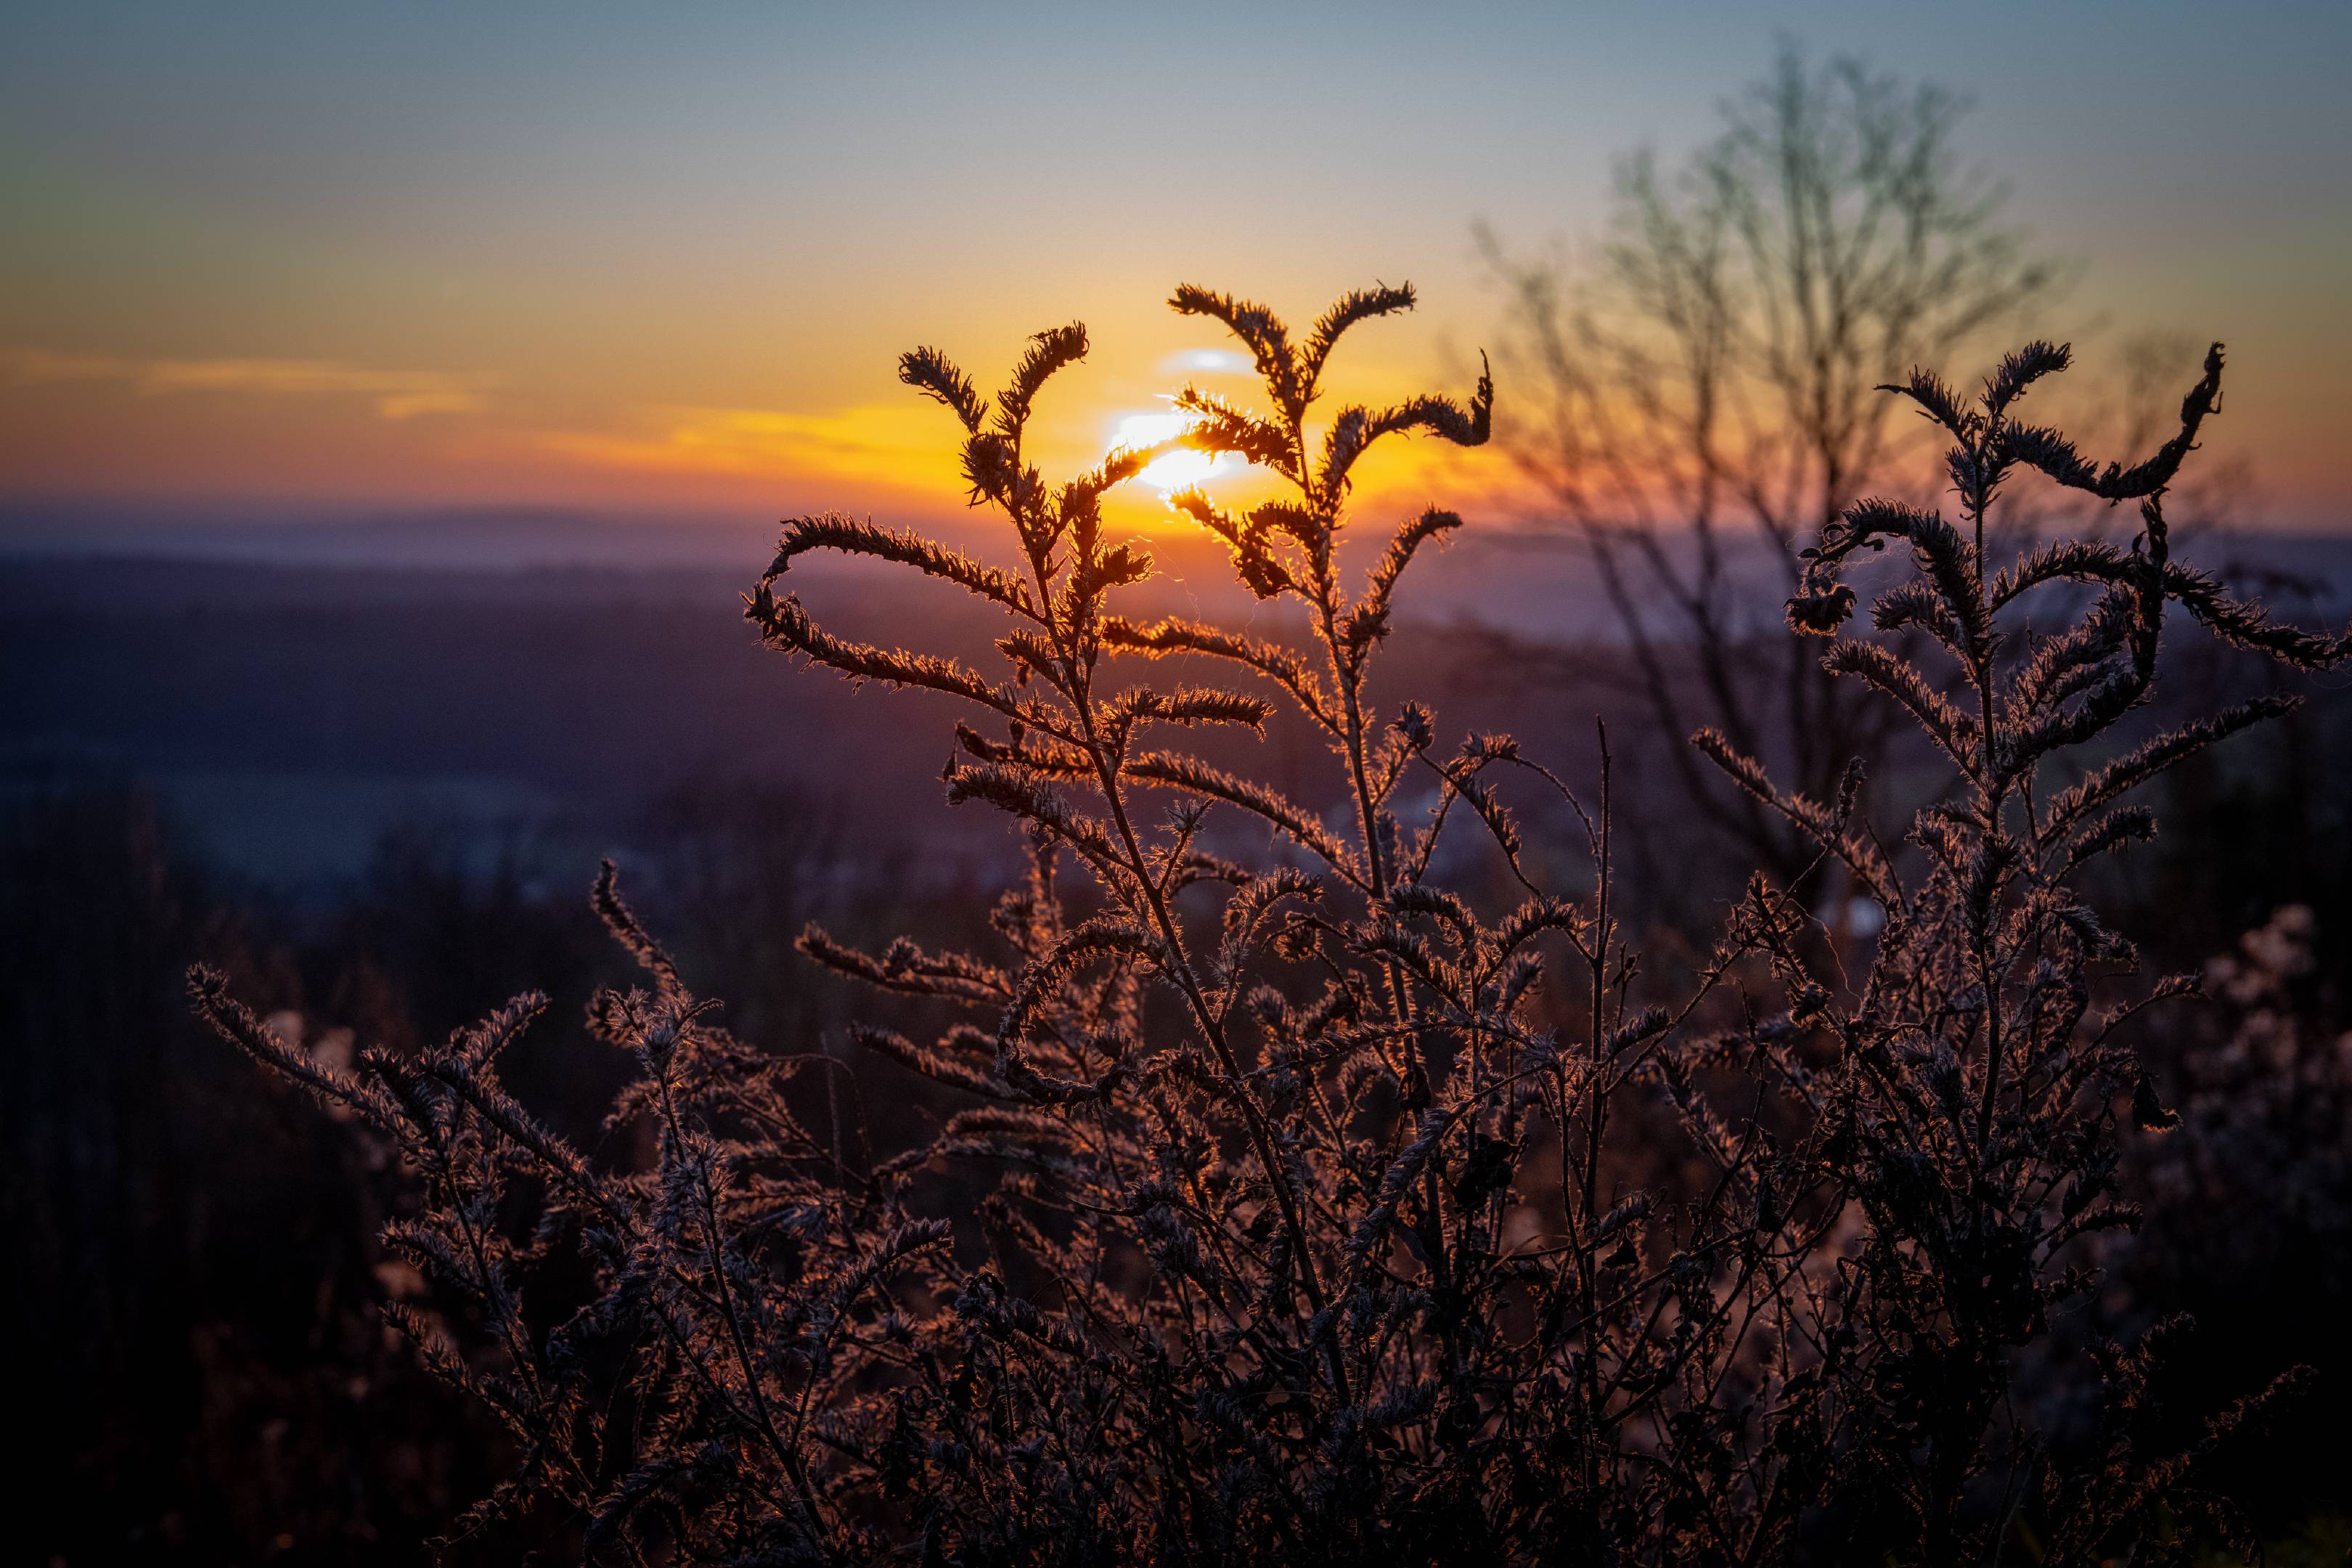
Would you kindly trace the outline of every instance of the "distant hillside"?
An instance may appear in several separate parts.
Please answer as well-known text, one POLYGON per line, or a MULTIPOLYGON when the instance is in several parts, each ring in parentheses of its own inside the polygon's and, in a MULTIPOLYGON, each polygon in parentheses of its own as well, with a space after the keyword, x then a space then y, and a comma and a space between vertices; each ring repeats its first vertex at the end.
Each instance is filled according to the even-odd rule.
MULTIPOLYGON (((467 565, 32 553, 0 562, 0 783, 14 791, 101 782, 151 789, 231 868, 298 890, 354 871, 389 826, 433 823, 481 847, 533 838, 572 871, 625 842, 645 804, 669 790, 753 784, 789 791, 880 837, 942 846, 954 857, 1013 855, 1013 837, 960 833, 933 779, 951 743, 949 705, 926 694, 854 689, 762 651, 740 616, 740 595, 766 560, 767 540, 747 535, 714 562, 467 565)), ((1573 550, 1525 536, 1473 537, 1428 564, 1391 662, 1438 704, 1441 730, 1513 729, 1552 761, 1582 766, 1596 713, 1627 713, 1620 738, 1634 733, 1613 623, 1573 550), (1505 659, 1525 673, 1513 684, 1491 679, 1505 659)), ((786 581, 827 622, 852 635, 878 636, 919 605, 925 646, 983 659, 998 629, 958 594, 852 568, 811 564, 786 581)), ((2314 595, 2270 588, 2272 600, 2297 618, 2342 618, 2352 577, 2352 541, 2257 538, 2188 557, 2311 582, 2314 595)), ((1164 575, 1137 596, 1136 612, 1195 615, 1279 632, 1286 615, 1239 595, 1214 554, 1172 540, 1157 544, 1164 575)), ((1266 742, 1276 766, 1308 787, 1316 743, 1277 729, 1266 742)))

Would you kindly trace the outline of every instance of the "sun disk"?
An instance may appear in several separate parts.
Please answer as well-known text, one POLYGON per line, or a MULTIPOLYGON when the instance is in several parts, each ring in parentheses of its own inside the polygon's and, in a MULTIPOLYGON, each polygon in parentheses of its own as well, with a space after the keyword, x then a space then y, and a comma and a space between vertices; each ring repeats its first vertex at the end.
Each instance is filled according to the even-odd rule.
MULTIPOLYGON (((1177 450, 1155 459, 1141 471, 1138 479, 1166 495, 1203 484, 1243 466, 1234 455, 1177 450)), ((1114 429, 1111 449, 1136 449, 1171 440, 1182 434, 1193 422, 1190 416, 1171 410, 1123 416, 1114 429)))

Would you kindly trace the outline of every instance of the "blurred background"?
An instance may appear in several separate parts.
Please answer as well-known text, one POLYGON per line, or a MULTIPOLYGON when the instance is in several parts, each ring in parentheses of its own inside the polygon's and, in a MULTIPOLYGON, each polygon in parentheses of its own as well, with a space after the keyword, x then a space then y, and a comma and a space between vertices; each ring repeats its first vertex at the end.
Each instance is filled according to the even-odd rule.
MULTIPOLYGON (((2176 552, 2310 624, 2352 614, 2352 110, 2336 81, 2352 12, 2308 6, 1674 7, 639 7, 25 5, 11 14, 0 85, 0 1214, 17 1253, 5 1306, 18 1401, 41 1422, 9 1553, 31 1561, 412 1561, 499 1462, 488 1424, 416 1373, 373 1310, 397 1286, 372 1241, 402 1179, 193 1025, 180 975, 203 958, 316 1053, 432 1040, 528 987, 556 1004, 509 1077, 558 1126, 590 1136, 619 1072, 579 1024, 590 991, 628 977, 584 896, 604 855, 737 1032, 782 1049, 839 1051, 852 1005, 791 948, 812 918, 849 940, 974 938, 1021 846, 1003 819, 950 812, 936 781, 950 714, 927 695, 845 688, 762 652, 739 613, 783 516, 832 508, 1002 551, 962 506, 949 416, 895 383, 898 353, 934 342, 990 386, 1034 330, 1082 318, 1097 347, 1038 415, 1049 474, 1166 432, 1166 394, 1186 381, 1246 396, 1250 365, 1160 302, 1180 280, 1246 293, 1302 321, 1349 286, 1412 280, 1421 310, 1349 339, 1333 395, 1370 403, 1496 371, 1498 438, 1475 453, 1396 445, 1359 471, 1366 536, 1433 500, 1472 522, 1410 591, 1391 671, 1454 733, 1507 729, 1571 780, 1592 776, 1603 724, 1629 799, 1627 893, 1661 972, 1698 949, 1754 864, 1785 870, 1795 849, 1693 767, 1685 735, 1710 723, 1817 791, 1860 754, 1889 833, 1938 785, 1896 733, 1822 676, 1779 623, 1793 548, 1858 495, 1937 496, 1937 449, 1875 384, 1927 363, 1964 384, 2028 336, 2072 341, 2077 368, 2035 397, 2096 457, 2137 457, 2160 438, 2210 341, 2230 348, 2225 412, 2171 500, 2176 552)), ((2200 1318, 2180 1407, 2209 1410, 2298 1359, 2322 1367, 2322 1398, 2246 1487, 2275 1531, 2326 1528, 2352 1291, 2351 701, 2332 678, 2303 710, 2172 775, 2161 833, 2097 889, 2157 972, 2199 971, 2212 995, 2149 1042, 2184 1131, 2137 1154, 2152 1220, 2065 1336, 2134 1331, 2165 1310, 2200 1318)), ((1289 630, 1171 518, 1170 489, 1246 498, 1249 473, 1178 462, 1128 488, 1114 515, 1160 563, 1129 607, 1289 630)), ((894 577, 796 565, 793 582, 830 625, 982 658, 995 626, 894 577)), ((2269 679, 2184 637, 2140 733, 2269 679)), ((2138 525, 2019 489, 2003 543, 2138 525)), ((854 1063, 875 1125, 929 1113, 898 1068, 854 1063)), ((1255 763, 1312 799, 1316 746, 1277 727, 1255 763)), ((1817 913, 1859 942, 1869 914, 1824 887, 1817 913)))

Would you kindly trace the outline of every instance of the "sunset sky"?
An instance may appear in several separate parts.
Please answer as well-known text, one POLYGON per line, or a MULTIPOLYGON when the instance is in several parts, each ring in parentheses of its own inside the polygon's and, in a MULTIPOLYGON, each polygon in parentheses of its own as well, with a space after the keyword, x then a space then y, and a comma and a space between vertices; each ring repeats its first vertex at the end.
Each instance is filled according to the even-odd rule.
MULTIPOLYGON (((2352 302, 2351 7, 2341 5, 1614 5, 1074 6, 31 4, 12 5, 0 76, 0 495, 9 515, 104 505, 331 517, 403 509, 550 504, 654 518, 769 517, 825 506, 936 515, 955 508, 948 416, 896 384, 896 353, 932 342, 992 385, 1034 329, 1082 318, 1097 347, 1044 408, 1049 460, 1086 461, 1187 374, 1218 377, 1218 338, 1160 303, 1180 279, 1234 289, 1307 318, 1347 285, 1411 279, 1423 310, 1352 342, 1339 391, 1367 398, 1433 384, 1463 391, 1501 311, 1471 239, 1479 220, 1521 248, 1599 236, 1613 158, 1647 142, 1674 154, 1715 128, 1717 102, 1765 70, 1780 37, 1970 95, 1963 148, 2011 184, 2011 215, 2081 276, 2043 329, 2084 344, 2151 325, 2231 343, 2233 385, 2213 447, 2251 459, 2272 523, 2331 528, 2352 519, 2352 302)), ((1492 455, 1442 474, 1408 454, 1386 476, 1396 488, 1494 487, 1507 477, 1492 455)))

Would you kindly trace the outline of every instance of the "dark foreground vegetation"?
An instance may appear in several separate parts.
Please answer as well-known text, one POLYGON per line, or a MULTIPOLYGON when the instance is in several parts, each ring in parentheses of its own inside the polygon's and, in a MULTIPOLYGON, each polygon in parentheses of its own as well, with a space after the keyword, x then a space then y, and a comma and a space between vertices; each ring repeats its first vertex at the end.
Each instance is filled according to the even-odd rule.
MULTIPOLYGON (((24 1148, 58 1296, 124 1312, 114 1331, 28 1324, 88 1353, 59 1383, 174 1397, 83 1401, 68 1477, 178 1507, 151 1528, 340 1554, 437 1529, 460 1559, 542 1549, 614 1561, 1853 1560, 2160 1560, 2297 1517, 2324 1498, 2344 1267, 2343 1058, 2323 954, 2335 910, 2270 910, 2264 875, 2317 871, 2263 836, 2326 827, 2341 797, 2292 771, 2228 770, 2212 743, 2263 721, 2306 749, 2329 735, 2263 671, 2330 667, 2342 644, 2281 626, 2173 553, 2163 500, 2218 396, 2218 352, 2152 457, 2100 467, 2018 410, 2065 353, 2033 344, 1965 399, 1923 374, 1903 390, 1942 430, 1957 514, 1861 501, 1811 542, 1788 626, 1917 731, 1813 798, 1713 733, 1696 745, 1811 850, 1791 873, 1713 878, 1739 847, 1598 733, 1559 767, 1494 732, 1440 742, 1440 716, 1377 670, 1409 568, 1461 521, 1427 511, 1345 563, 1347 470, 1380 437, 1486 438, 1490 394, 1340 413, 1306 438, 1323 359, 1348 327, 1411 303, 1401 290, 1351 295, 1299 342, 1262 310, 1190 289, 1176 299, 1238 332, 1266 381, 1255 412, 1194 397, 1199 434, 1288 479, 1295 498, 1237 518, 1182 497, 1251 594, 1295 612, 1282 640, 1120 612, 1150 563, 1100 531, 1096 501, 1149 454, 1049 487, 1019 454, 1030 399, 1085 340, 1047 332, 992 404, 932 353, 905 369, 961 422, 973 491, 1006 520, 989 562, 835 517, 794 521, 749 612, 772 646, 851 676, 960 699, 949 798, 1015 819, 1032 869, 999 900, 942 896, 940 878, 838 876, 869 851, 794 812, 677 804, 646 834, 656 914, 641 918, 608 873, 593 900, 634 979, 549 905, 410 854, 330 939, 286 946, 218 917, 103 812, 49 805, 16 847, 28 886, 95 909, 80 935, 26 898, 17 952, 60 957, 24 1005, 45 1084, 24 1148), (1000 618, 999 668, 838 637, 782 589, 810 551, 877 555, 961 586, 1000 618), (1990 554, 1982 534, 1998 489, 2053 484, 2137 510, 2136 535, 1990 554), (204 1016, 328 1114, 191 1054, 165 972, 192 952, 204 1016), (807 916, 799 951, 876 994, 858 1007, 781 950, 807 916), (1864 636, 1852 568, 1891 544, 1864 636), (204 1237, 189 1195, 219 1205, 243 1253, 204 1237), (2156 835, 2143 795, 2189 818, 2185 848, 2156 835), (480 1021, 441 1034, 486 993, 537 986, 480 1021), (91 1023, 138 1061, 62 1048, 91 1023), (201 1482, 219 1453, 238 1457, 221 1499, 201 1482), (2170 655, 2180 629, 2238 656, 2170 655)), ((1527 650, 1487 649, 1504 697, 1548 667, 1527 650)))
MULTIPOLYGON (((0 1193, 27 1287, 8 1296, 12 1332, 46 1352, 21 1369, 21 1398, 51 1415, 50 1440, 23 1462, 31 1505, 19 1534, 40 1561, 408 1561, 494 1480, 502 1448, 488 1422, 383 1341, 374 1237, 398 1173, 352 1163, 345 1143, 295 1100, 266 1092, 185 1011, 182 972, 202 959, 308 1047, 339 1053, 350 1038, 413 1050, 532 986, 551 995, 549 1013, 504 1060, 508 1083, 554 1128, 593 1130, 622 1066, 584 1034, 586 997, 631 973, 581 896, 600 846, 616 853, 684 969, 726 1000, 729 1026, 763 1045, 845 1056, 846 1107, 897 1139, 955 1107, 844 1039, 856 994, 813 980, 792 943, 811 918, 861 946, 911 930, 929 946, 973 939, 991 901, 982 869, 911 876, 946 841, 1004 862, 1019 841, 955 828, 934 782, 940 722, 919 698, 783 679, 729 626, 728 584, 591 576, 470 583, 97 563, 7 570, 10 736, 17 748, 115 758, 105 773, 18 772, 0 816, 0 1005, 10 1062, 0 1193), (328 847, 352 871, 258 886, 238 849, 169 780, 245 760, 354 777, 397 765, 583 785, 547 830, 436 820, 328 847), (829 795, 782 738, 813 732, 908 793, 829 795), (270 701, 272 670, 299 661, 312 695, 297 706, 270 701), (488 750, 552 714, 564 744, 488 750), (671 775, 632 776, 649 748, 676 759, 671 775), (336 724, 330 710, 377 714, 371 728, 336 724), (380 700, 393 669, 414 707, 380 700)), ((2342 987, 2348 930, 2345 704, 2324 700, 2244 735, 2151 785, 2164 831, 2111 867, 2098 906, 2141 940, 2149 973, 2207 972, 2210 1001, 2147 1016, 2142 1044, 2186 1125, 2144 1144, 2134 1192, 2153 1215, 2081 1322, 2130 1338, 2158 1311, 2190 1310, 2200 1328, 2173 1347, 2169 1402, 2205 1412, 2300 1362, 2323 1380, 2228 1488, 2282 1535, 2335 1500, 2345 1458, 2334 1419, 2347 1275, 2342 987)), ((1430 627, 1408 602, 1387 660, 1465 729, 1515 723, 1580 777, 1595 767, 1591 716, 1608 715, 1622 799, 1672 798, 1675 773, 1617 681, 1618 649, 1430 627), (1480 689, 1499 660, 1539 674, 1507 695, 1480 689)), ((1738 857, 1680 814, 1620 814, 1625 918, 1660 963, 1740 888, 1738 857)), ((2259 690, 2234 659, 2190 640, 2168 649, 2147 727, 2259 690)), ((1493 571, 1472 536, 1422 570, 1493 571)), ((1552 819, 1528 811, 1529 841, 1552 842, 1552 819)), ((2210 541, 2210 559, 2242 559, 2246 542, 2210 541)), ((1250 746, 1268 764, 1286 753, 1280 735, 1250 746)))
MULTIPOLYGON (((814 980, 792 942, 812 917, 859 946, 909 930, 935 947, 981 933, 990 899, 980 870, 919 881, 937 828, 896 796, 827 795, 767 732, 825 734, 866 773, 903 773, 913 807, 938 806, 936 721, 917 696, 874 691, 836 713, 832 684, 784 679, 728 628, 724 582, 651 593, 636 579, 366 582, 96 563, 9 572, 12 733, 162 777, 236 760, 490 773, 513 764, 469 742, 559 713, 570 750, 516 752, 535 788, 559 775, 625 796, 572 798, 550 833, 428 821, 392 833, 326 885, 258 886, 191 801, 85 774, 18 774, 0 820, 0 1003, 10 1060, 0 1193, 27 1287, 8 1296, 12 1332, 46 1351, 21 1369, 20 1397, 50 1414, 49 1440, 25 1460, 31 1551, 71 1561, 413 1561, 505 1463, 495 1430, 383 1338, 374 1234, 398 1185, 290 1096, 268 1093, 184 1009, 183 971, 202 959, 308 1047, 338 1054, 351 1038, 412 1051, 532 986, 552 998, 547 1015, 503 1059, 507 1082, 554 1128, 586 1134, 614 1090, 619 1064, 583 1030, 587 996, 631 973, 581 896, 599 845, 613 848, 685 971, 727 999, 726 1022, 762 1046, 844 1056, 845 1107, 893 1140, 956 1107, 844 1039, 856 995, 814 980), (264 702, 275 668, 296 657, 337 707, 383 715, 370 731, 264 702), (647 733, 679 763, 668 780, 626 778, 647 733), (378 702, 371 671, 401 668, 417 715, 378 702), (156 722, 167 701, 188 732, 180 742, 156 722)), ((2352 928, 2344 703, 2322 700, 2207 753, 2150 786, 2163 833, 2110 867, 2097 906, 2140 940, 2149 973, 2205 973, 2210 1000, 2147 1015, 2141 1044, 2185 1127, 2137 1149, 2131 1189, 2152 1216, 2076 1323, 2131 1339, 2156 1315, 2185 1309, 2200 1326, 2171 1349, 2168 1404, 2207 1412, 2299 1363, 2322 1379, 2226 1487, 2280 1536, 2335 1502, 2346 1458, 2336 1420, 2347 1277, 2344 934, 2352 928)), ((1407 603, 1387 661, 1469 729, 1516 723, 1579 773, 1595 767, 1591 716, 1609 716, 1621 799, 1672 798, 1676 777, 1615 680, 1617 650, 1431 629, 1407 603), (1502 660, 1540 674, 1503 698, 1478 686, 1502 660)), ((1625 918, 1661 963, 1741 886, 1737 857, 1678 812, 1620 814, 1625 918)), ((2261 689, 2235 659, 2186 639, 2171 649, 2143 724, 2154 730, 2261 689)), ((1474 537, 1430 565, 1484 570, 1474 537)), ((965 847, 1003 860, 1018 840, 973 833, 965 847)), ((1528 811, 1529 842, 1552 842, 1551 818, 1528 811)), ((512 1537, 457 1559, 511 1558, 512 1537)), ((2212 540, 2211 558, 2241 558, 2244 543, 2212 540)))

